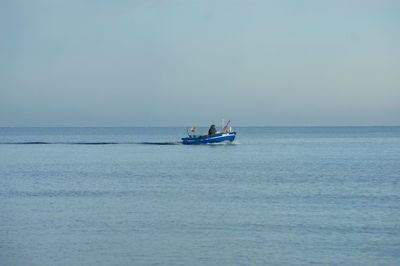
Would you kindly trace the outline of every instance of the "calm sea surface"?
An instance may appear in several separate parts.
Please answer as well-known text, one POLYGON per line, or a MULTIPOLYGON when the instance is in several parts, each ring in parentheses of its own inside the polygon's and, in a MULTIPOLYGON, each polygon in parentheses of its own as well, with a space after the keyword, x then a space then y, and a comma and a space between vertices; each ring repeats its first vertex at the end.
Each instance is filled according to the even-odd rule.
POLYGON ((262 127, 258 128, 238 127, 237 143, 228 145, 181 145, 176 142, 185 135, 185 128, 0 128, 0 265, 279 265, 400 265, 400 127, 324 127, 294 128, 262 127))

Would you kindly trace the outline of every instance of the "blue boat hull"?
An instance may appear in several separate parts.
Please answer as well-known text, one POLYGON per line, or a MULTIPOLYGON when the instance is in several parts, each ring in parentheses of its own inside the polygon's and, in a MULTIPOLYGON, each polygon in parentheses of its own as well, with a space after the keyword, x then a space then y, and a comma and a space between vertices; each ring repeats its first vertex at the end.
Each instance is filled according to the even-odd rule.
POLYGON ((236 132, 228 132, 226 133, 219 133, 211 135, 198 136, 194 136, 183 138, 182 137, 183 144, 204 144, 213 143, 226 142, 230 142, 234 141, 236 134, 236 132))

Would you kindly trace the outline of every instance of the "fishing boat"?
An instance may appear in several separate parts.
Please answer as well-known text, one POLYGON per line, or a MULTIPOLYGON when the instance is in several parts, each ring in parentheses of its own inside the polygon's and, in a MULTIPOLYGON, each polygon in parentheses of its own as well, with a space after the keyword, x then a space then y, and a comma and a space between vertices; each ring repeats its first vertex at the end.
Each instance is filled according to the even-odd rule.
POLYGON ((231 127, 227 128, 230 122, 230 119, 227 124, 223 127, 221 131, 217 131, 215 128, 215 125, 211 125, 209 132, 209 134, 205 135, 195 135, 194 133, 197 129, 193 127, 187 130, 188 137, 182 138, 182 143, 185 144, 205 144, 214 143, 233 142, 235 138, 236 134, 236 132, 232 131, 231 127), (190 134, 189 131, 192 133, 194 134, 190 134))

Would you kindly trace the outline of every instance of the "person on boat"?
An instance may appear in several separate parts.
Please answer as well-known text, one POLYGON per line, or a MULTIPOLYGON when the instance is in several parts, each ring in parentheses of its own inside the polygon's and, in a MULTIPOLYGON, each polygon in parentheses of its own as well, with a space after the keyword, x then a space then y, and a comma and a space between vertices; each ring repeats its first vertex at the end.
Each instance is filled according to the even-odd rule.
POLYGON ((211 135, 216 134, 217 131, 215 126, 213 123, 210 127, 209 132, 208 130, 208 135, 211 135))

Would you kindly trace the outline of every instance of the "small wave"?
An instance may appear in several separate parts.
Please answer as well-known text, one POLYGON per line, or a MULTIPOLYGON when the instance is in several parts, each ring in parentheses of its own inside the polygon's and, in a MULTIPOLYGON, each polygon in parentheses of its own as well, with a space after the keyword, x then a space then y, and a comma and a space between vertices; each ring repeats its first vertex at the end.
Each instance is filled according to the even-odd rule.
POLYGON ((183 143, 181 142, 44 142, 38 141, 36 142, 0 142, 0 145, 108 145, 129 144, 137 144, 156 145, 179 145, 183 143))
POLYGON ((50 190, 48 191, 11 191, 4 193, 0 193, 0 197, 93 197, 116 196, 120 196, 135 195, 138 193, 134 191, 95 191, 79 190, 75 191, 65 190, 50 190))
POLYGON ((65 144, 82 145, 108 145, 117 144, 121 144, 123 143, 113 142, 72 142, 70 143, 65 143, 65 144))
POLYGON ((181 142, 141 142, 137 144, 152 145, 179 145, 183 143, 181 142))
POLYGON ((49 144, 53 144, 49 142, 41 142, 37 141, 39 142, 1 142, 0 144, 9 144, 24 145, 33 145, 37 144, 40 145, 49 144))
POLYGON ((225 142, 210 143, 206 143, 206 145, 236 145, 240 144, 239 142, 235 141, 232 142, 228 141, 223 141, 225 142))
POLYGON ((34 142, 0 142, 0 144, 5 145, 46 145, 55 144, 74 145, 101 145, 120 144, 134 144, 132 143, 127 143, 109 142, 47 142, 38 141, 34 142))

